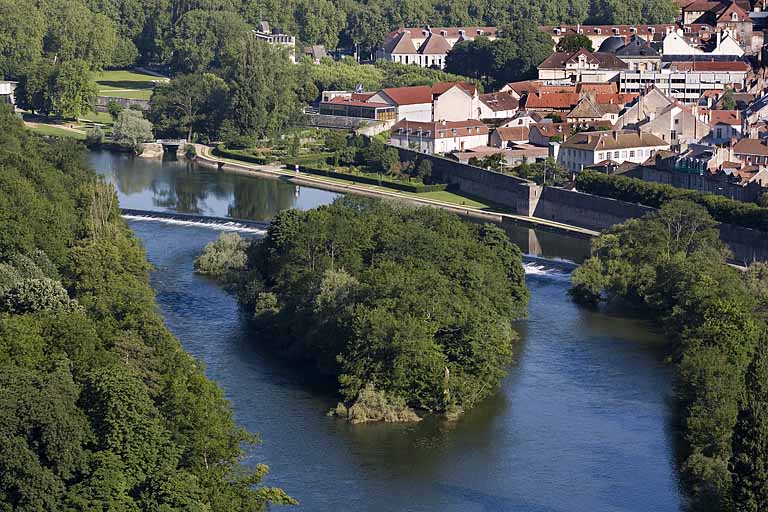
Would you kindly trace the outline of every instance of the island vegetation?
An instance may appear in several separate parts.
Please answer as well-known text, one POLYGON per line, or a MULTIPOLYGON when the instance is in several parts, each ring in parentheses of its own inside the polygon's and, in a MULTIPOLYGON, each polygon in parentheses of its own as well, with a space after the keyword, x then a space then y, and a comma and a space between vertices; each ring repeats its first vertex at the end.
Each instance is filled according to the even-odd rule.
POLYGON ((646 309, 659 323, 670 340, 672 357, 676 364, 676 394, 681 406, 682 435, 685 446, 680 464, 683 476, 693 498, 695 510, 758 512, 768 500, 768 379, 768 265, 756 263, 746 271, 734 269, 727 264, 728 251, 718 237, 717 224, 703 206, 683 199, 663 203, 661 209, 641 219, 633 219, 610 229, 594 241, 591 256, 573 275, 572 294, 581 301, 592 303, 619 298, 646 309))
POLYGON ((276 216, 264 238, 247 244, 245 259, 238 251, 242 243, 229 234, 206 248, 198 260, 197 271, 220 278, 236 292, 263 341, 287 356, 311 362, 320 372, 338 377, 340 395, 350 408, 342 403, 336 411, 352 421, 417 419, 412 410, 454 415, 471 407, 495 391, 511 361, 517 338, 512 322, 525 315, 528 297, 520 251, 498 226, 467 223, 456 216, 437 209, 417 208, 375 200, 347 197, 310 211, 285 210, 276 216))
POLYGON ((162 323, 149 282, 150 265, 141 246, 119 214, 116 193, 87 166, 81 146, 58 140, 46 141, 28 132, 7 106, 0 108, 0 360, 0 509, 23 512, 65 510, 255 511, 265 509, 269 503, 295 503, 282 490, 259 485, 267 466, 245 467, 240 462, 256 438, 236 425, 221 389, 205 377, 200 364, 185 352, 162 323))

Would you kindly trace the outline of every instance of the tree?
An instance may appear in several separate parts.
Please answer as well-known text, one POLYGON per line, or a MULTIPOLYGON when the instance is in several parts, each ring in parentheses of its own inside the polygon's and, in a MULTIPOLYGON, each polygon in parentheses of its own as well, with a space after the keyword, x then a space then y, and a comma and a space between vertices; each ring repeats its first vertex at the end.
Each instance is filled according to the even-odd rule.
POLYGON ((764 192, 766 193, 761 194, 758 200, 758 205, 763 208, 768 208, 768 192, 764 192))
POLYGON ((10 80, 21 76, 41 58, 43 45, 43 37, 45 33, 45 19, 32 0, 0 0, 0 76, 10 80))
POLYGON ((115 142, 125 145, 131 149, 135 154, 139 154, 141 149, 141 143, 152 140, 152 123, 144 118, 142 113, 130 109, 121 111, 113 127, 113 133, 112 137, 115 142))
POLYGON ((734 97, 733 91, 730 87, 726 87, 724 91, 720 100, 720 109, 725 110, 736 110, 736 103, 734 97))
POLYGON ((113 121, 115 121, 119 115, 124 109, 123 106, 116 100, 112 99, 108 100, 107 109, 113 121))
POLYGON ((48 22, 48 30, 44 40, 44 50, 47 54, 56 56, 57 61, 80 60, 87 62, 90 69, 100 69, 111 64, 117 42, 117 35, 114 25, 110 19, 103 15, 92 13, 85 4, 78 0, 45 0, 42 4, 45 15, 48 22))
POLYGON ((290 60, 284 50, 261 42, 251 35, 241 41, 241 47, 237 58, 227 72, 231 89, 232 108, 237 114, 233 120, 235 128, 242 135, 260 137, 273 135, 285 127, 299 115, 300 108, 297 99, 295 77, 290 60))
POLYGON ((764 340, 757 347, 746 378, 747 397, 740 411, 733 438, 733 500, 737 510, 745 512, 757 512, 764 509, 768 501, 768 346, 764 340))
POLYGON ((88 63, 82 60, 74 59, 60 64, 56 74, 53 96, 53 102, 54 110, 60 115, 64 117, 77 118, 92 110, 98 91, 89 67, 88 63))
POLYGON ((180 72, 189 73, 198 73, 223 68, 226 64, 235 60, 240 49, 240 43, 251 30, 243 19, 235 12, 219 12, 199 9, 190 11, 184 14, 177 24, 173 41, 174 68, 180 72))
POLYGON ((214 140, 219 134, 223 121, 229 113, 229 88, 223 79, 210 73, 177 76, 167 84, 160 85, 156 88, 151 99, 148 117, 160 134, 171 136, 182 136, 193 142, 195 133, 209 140, 214 140))
POLYGON ((54 111, 54 91, 56 83, 56 77, 55 68, 51 61, 44 59, 39 59, 38 61, 30 65, 25 74, 20 77, 19 83, 15 92, 17 104, 19 108, 25 109, 41 115, 48 115, 54 111))
POLYGON ((418 177, 422 179, 425 184, 431 183, 432 171, 432 162, 427 159, 422 159, 419 163, 416 169, 416 173, 418 177))
POLYGON ((570 53, 582 49, 592 52, 594 51, 591 40, 590 38, 583 34, 567 34, 561 38, 557 44, 557 51, 570 53))

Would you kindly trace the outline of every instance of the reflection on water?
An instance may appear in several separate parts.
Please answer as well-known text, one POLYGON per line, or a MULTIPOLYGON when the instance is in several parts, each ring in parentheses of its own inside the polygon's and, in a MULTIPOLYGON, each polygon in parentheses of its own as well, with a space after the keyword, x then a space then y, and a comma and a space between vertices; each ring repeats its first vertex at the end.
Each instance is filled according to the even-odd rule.
POLYGON ((170 211, 179 213, 238 218, 263 221, 271 219, 276 211, 294 207, 309 208, 332 201, 338 194, 320 190, 298 187, 278 180, 262 179, 220 172, 195 165, 186 160, 158 160, 135 158, 129 155, 106 152, 91 152, 90 160, 95 169, 117 188, 121 207, 142 210, 170 211))

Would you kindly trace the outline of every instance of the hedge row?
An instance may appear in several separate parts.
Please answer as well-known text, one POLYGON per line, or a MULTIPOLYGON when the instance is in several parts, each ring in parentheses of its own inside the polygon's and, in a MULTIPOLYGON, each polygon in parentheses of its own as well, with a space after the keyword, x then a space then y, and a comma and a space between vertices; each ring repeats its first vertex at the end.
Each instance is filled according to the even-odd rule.
MULTIPOLYGON (((304 173, 329 177, 354 182, 376 185, 408 192, 417 193, 421 193, 437 191, 443 191, 448 188, 449 184, 432 184, 430 185, 391 181, 383 179, 381 181, 376 177, 371 177, 328 170, 300 166, 300 171, 304 173)), ((293 165, 286 165, 286 169, 293 170, 293 165)))
POLYGON ((579 191, 596 195, 658 208, 663 204, 674 199, 685 199, 702 204, 717 221, 763 231, 768 231, 768 208, 763 208, 753 203, 748 203, 731 199, 726 197, 694 190, 678 188, 670 185, 644 181, 639 179, 622 176, 610 175, 594 171, 584 171, 576 178, 576 186, 579 191))
MULTIPOLYGON (((232 159, 260 165, 267 165, 276 162, 278 158, 263 156, 256 156, 243 151, 226 149, 224 145, 220 144, 213 150, 213 154, 219 157, 232 159)), ((290 165, 298 164, 301 165, 310 165, 314 164, 325 163, 329 155, 328 153, 318 153, 314 154, 295 157, 290 159, 290 165)))

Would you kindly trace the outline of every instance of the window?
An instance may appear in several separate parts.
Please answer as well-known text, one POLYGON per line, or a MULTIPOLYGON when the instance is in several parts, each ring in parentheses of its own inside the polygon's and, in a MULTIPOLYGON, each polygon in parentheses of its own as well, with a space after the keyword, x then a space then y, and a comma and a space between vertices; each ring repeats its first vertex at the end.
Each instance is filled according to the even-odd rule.
POLYGON ((717 128, 716 131, 716 136, 718 139, 722 138, 722 128, 717 128))
POLYGON ((672 130, 670 133, 670 139, 673 140, 677 140, 677 132, 676 130, 672 130))
POLYGON ((735 12, 734 11, 731 15, 732 22, 733 21, 738 21, 738 14, 735 12))
POLYGON ((617 159, 619 158, 619 151, 615 151, 613 155, 614 158, 617 159))
POLYGON ((635 156, 635 152, 634 150, 630 150, 629 155, 630 158, 634 158, 635 156))
POLYGON ((674 122, 675 125, 679 125, 679 119, 675 119, 674 122))
POLYGON ((627 158, 627 153, 626 151, 622 151, 621 154, 621 158, 627 158))

